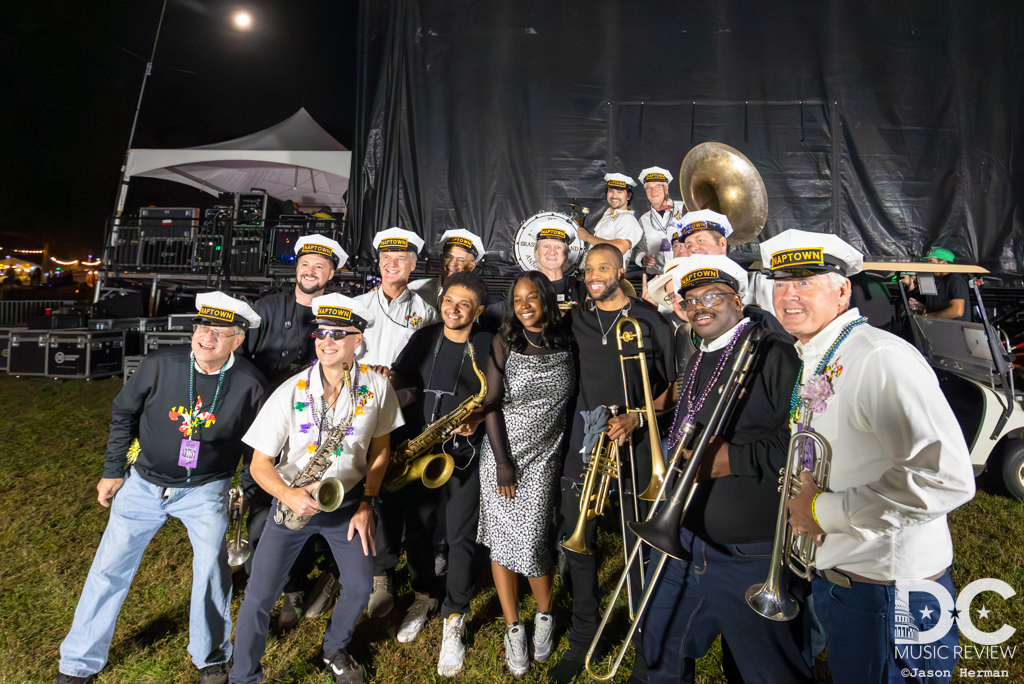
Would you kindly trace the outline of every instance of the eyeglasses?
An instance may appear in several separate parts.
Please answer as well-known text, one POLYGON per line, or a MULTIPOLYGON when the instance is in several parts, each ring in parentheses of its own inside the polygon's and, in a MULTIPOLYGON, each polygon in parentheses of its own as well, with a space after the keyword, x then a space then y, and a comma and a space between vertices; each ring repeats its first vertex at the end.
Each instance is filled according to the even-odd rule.
POLYGON ((219 329, 203 324, 193 324, 193 333, 202 336, 211 336, 217 343, 227 338, 235 336, 241 333, 233 333, 229 334, 219 329))
POLYGON ((446 254, 442 256, 442 262, 447 265, 454 261, 459 268, 462 268, 466 264, 471 262, 473 260, 462 257, 456 257, 450 254, 446 254))
POLYGON ((312 332, 312 337, 318 340, 322 340, 329 336, 330 336, 332 340, 337 341, 341 340, 350 335, 358 335, 362 333, 343 330, 332 330, 318 329, 312 332))
POLYGON ((697 298, 685 298, 683 301, 687 308, 696 308, 699 301, 705 308, 711 308, 718 305, 727 297, 736 295, 729 293, 709 293, 697 298))

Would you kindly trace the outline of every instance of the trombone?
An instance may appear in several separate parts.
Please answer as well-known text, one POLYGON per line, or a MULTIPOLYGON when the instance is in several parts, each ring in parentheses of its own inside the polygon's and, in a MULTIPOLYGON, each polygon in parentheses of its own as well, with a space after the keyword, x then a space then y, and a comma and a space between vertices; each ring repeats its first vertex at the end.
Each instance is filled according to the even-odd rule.
MULTIPOLYGON (((646 501, 660 501, 662 496, 667 473, 658 430, 645 353, 641 329, 637 319, 628 316, 621 319, 616 325, 617 346, 620 353, 620 369, 622 374, 624 394, 628 386, 625 368, 625 361, 636 359, 640 367, 645 403, 643 408, 629 408, 629 396, 625 395, 627 412, 644 413, 651 443, 652 473, 651 479, 645 491, 639 495, 639 499, 646 501), (638 348, 637 354, 622 357, 623 343, 635 340, 638 348), (632 327, 632 332, 623 332, 625 326, 632 327)), ((636 481, 634 464, 634 482, 636 481)), ((639 521, 639 514, 634 518, 639 521)))
POLYGON ((814 567, 817 548, 810 534, 797 535, 788 525, 787 501, 800 492, 802 485, 799 475, 806 470, 803 464, 805 452, 813 456, 811 473, 817 487, 823 491, 827 490, 830 478, 831 446, 823 436, 811 430, 810 424, 813 413, 805 401, 800 429, 791 436, 786 467, 780 471, 780 499, 769 574, 764 583, 752 585, 746 592, 746 599, 751 608, 764 617, 777 621, 789 621, 798 616, 800 605, 791 595, 786 585, 786 564, 794 574, 809 581, 814 578, 814 567))
POLYGON ((762 334, 760 326, 751 326, 751 330, 736 354, 722 394, 713 411, 706 428, 702 431, 684 468, 680 470, 679 466, 688 442, 694 431, 694 424, 684 424, 680 441, 673 450, 668 471, 681 473, 666 504, 662 508, 657 507, 668 486, 668 478, 663 480, 645 523, 630 522, 629 527, 638 538, 632 549, 621 577, 605 611, 598 629, 586 654, 585 665, 590 676, 599 681, 608 681, 615 677, 666 562, 671 557, 682 560, 688 555, 679 540, 679 531, 697 488, 695 481, 705 451, 712 438, 722 431, 734 407, 745 395, 747 382, 756 357, 757 348, 762 334), (600 675, 594 668, 591 660, 629 575, 629 568, 639 555, 642 541, 663 553, 650 577, 627 635, 608 672, 600 675))

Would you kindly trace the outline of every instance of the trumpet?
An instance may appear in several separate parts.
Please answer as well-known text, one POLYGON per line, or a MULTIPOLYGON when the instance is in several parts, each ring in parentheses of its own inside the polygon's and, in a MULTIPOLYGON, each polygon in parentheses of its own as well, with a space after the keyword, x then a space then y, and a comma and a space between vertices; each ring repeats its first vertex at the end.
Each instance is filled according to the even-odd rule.
MULTIPOLYGON (((609 440, 606 434, 602 433, 591 453, 586 468, 580 502, 580 514, 573 532, 570 537, 559 544, 566 550, 583 555, 591 555, 591 551, 587 548, 585 534, 586 526, 588 522, 603 514, 605 508, 611 479, 617 476, 618 464, 618 446, 616 440, 609 440)), ((608 406, 614 416, 618 406, 608 406)))
POLYGON ((671 454, 668 473, 679 472, 680 476, 664 506, 658 506, 668 487, 669 478, 663 479, 645 523, 630 522, 628 526, 637 537, 620 579, 604 613, 598 629, 586 654, 585 665, 590 676, 599 681, 609 681, 616 675, 668 558, 684 559, 688 556, 679 539, 679 531, 697 488, 696 478, 704 454, 712 438, 722 431, 735 405, 743 398, 762 334, 760 326, 751 326, 751 330, 736 354, 723 392, 714 409, 705 429, 700 434, 684 469, 680 470, 679 466, 694 430, 694 424, 684 424, 681 438, 671 454), (623 644, 614 658, 608 672, 603 674, 596 671, 591 660, 623 588, 628 582, 630 568, 639 556, 642 543, 646 543, 663 553, 649 579, 623 644))
POLYGON ((242 488, 239 486, 229 489, 229 498, 228 511, 229 525, 235 521, 237 525, 235 537, 227 542, 228 561, 230 566, 237 567, 243 566, 250 554, 250 547, 248 538, 242 539, 244 528, 243 520, 248 508, 242 492, 242 488))
POLYGON ((805 400, 802 422, 798 431, 793 434, 790 441, 786 467, 780 471, 780 496, 769 576, 763 584, 752 585, 746 592, 746 599, 751 608, 764 617, 777 621, 793 620, 799 614, 799 604, 787 590, 786 573, 787 566, 798 576, 810 580, 814 577, 814 566, 817 548, 810 534, 797 535, 788 524, 787 502, 803 488, 800 474, 806 470, 803 463, 805 453, 815 454, 811 471, 816 486, 823 491, 827 489, 830 480, 831 446, 824 437, 810 429, 812 414, 805 400))
POLYGON ((624 390, 628 385, 626 380, 625 361, 636 359, 640 365, 645 404, 643 408, 634 409, 628 406, 628 394, 626 397, 627 411, 645 414, 650 439, 652 462, 652 474, 651 479, 645 491, 638 496, 643 501, 656 501, 666 477, 667 473, 657 425, 657 420, 653 403, 641 329, 638 320, 628 316, 621 319, 616 325, 616 336, 619 353, 623 350, 623 343, 635 340, 638 348, 637 354, 629 356, 620 356, 620 368, 622 375, 624 390), (625 326, 633 327, 633 332, 622 332, 625 326))

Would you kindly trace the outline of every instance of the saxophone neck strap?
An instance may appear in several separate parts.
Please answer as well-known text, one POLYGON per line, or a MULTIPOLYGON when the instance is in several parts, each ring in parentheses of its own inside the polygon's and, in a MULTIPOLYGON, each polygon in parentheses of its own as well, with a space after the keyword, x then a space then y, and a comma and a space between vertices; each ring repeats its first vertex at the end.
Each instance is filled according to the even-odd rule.
POLYGON ((431 387, 437 358, 444 340, 446 339, 442 323, 434 349, 430 373, 423 389, 424 394, 434 394, 434 401, 428 424, 437 420, 440 414, 441 403, 444 396, 456 396, 458 385, 465 359, 468 354, 469 345, 472 341, 472 337, 465 343, 458 370, 455 377, 451 392, 431 387))

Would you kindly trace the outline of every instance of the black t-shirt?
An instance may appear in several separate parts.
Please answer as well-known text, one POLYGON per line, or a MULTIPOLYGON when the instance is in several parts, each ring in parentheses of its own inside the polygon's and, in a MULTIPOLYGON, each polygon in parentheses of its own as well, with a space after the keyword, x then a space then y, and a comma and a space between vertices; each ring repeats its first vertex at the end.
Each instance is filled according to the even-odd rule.
POLYGON ((311 308, 300 304, 296 301, 293 288, 284 291, 265 296, 254 303, 253 308, 261 317, 261 326, 249 331, 244 348, 252 362, 274 385, 293 374, 295 370, 317 359, 312 332, 316 329, 311 308))
MULTIPOLYGON (((737 544, 771 541, 774 537, 776 516, 779 502, 778 473, 785 466, 790 435, 788 417, 793 388, 799 373, 800 362, 790 335, 765 329, 757 354, 757 358, 745 397, 733 411, 721 437, 729 443, 730 475, 699 484, 698 489, 684 522, 685 526, 706 541, 721 544, 737 544)), ((700 429, 707 425, 732 367, 728 360, 694 420, 700 429)), ((692 393, 695 399, 702 394, 725 350, 703 353, 692 393)), ((687 398, 680 395, 681 415, 688 410, 687 398)), ((697 354, 690 359, 687 375, 697 366, 697 354)), ((751 329, 752 323, 746 329, 734 350, 733 355, 751 329)))
MULTIPOLYGON (((601 311, 587 304, 580 304, 566 316, 573 336, 578 391, 571 422, 573 426, 563 472, 565 477, 578 480, 583 470, 582 456, 579 452, 583 443, 583 422, 580 412, 593 410, 599 406, 619 406, 621 414, 626 404, 615 329, 618 322, 616 311, 601 311)), ((629 298, 628 309, 621 312, 639 321, 653 400, 662 394, 675 379, 674 354, 674 339, 671 327, 655 308, 640 300, 629 298)), ((644 406, 645 400, 639 362, 626 360, 629 406, 637 408, 644 406)), ((649 453, 647 426, 634 432, 634 444, 639 453, 645 450, 649 453)), ((650 467, 650 458, 640 458, 638 466, 642 486, 646 483, 650 467)), ((623 345, 622 355, 637 354, 636 342, 628 342, 623 345)))
MULTIPOLYGON (((413 334, 391 368, 393 385, 397 391, 414 389, 414 401, 403 408, 405 425, 392 433, 392 447, 419 435, 427 425, 453 411, 464 401, 479 391, 481 385, 470 358, 465 354, 466 344, 453 342, 444 336, 444 323, 437 323, 418 330, 413 334), (440 394, 423 390, 440 390, 440 394)), ((483 422, 469 439, 455 435, 444 443, 444 451, 456 458, 457 465, 468 463, 479 449, 485 430, 483 422)), ((477 366, 481 374, 486 372, 493 334, 474 326, 471 341, 477 366)))
POLYGON ((925 295, 923 302, 926 312, 930 313, 948 308, 952 300, 959 299, 964 300, 964 314, 954 320, 970 322, 972 318, 970 308, 969 286, 963 275, 955 273, 951 273, 944 276, 935 277, 937 295, 925 295))
POLYGON ((103 476, 109 478, 123 477, 127 452, 132 438, 138 437, 142 451, 134 467, 144 480, 156 485, 170 487, 192 487, 233 476, 241 457, 247 467, 252 455, 252 448, 242 444, 241 439, 257 415, 267 395, 265 378, 251 363, 236 354, 232 366, 226 370, 216 407, 211 407, 216 392, 219 376, 195 373, 195 391, 204 412, 214 409, 214 421, 206 421, 201 425, 198 437, 201 444, 197 464, 190 474, 178 462, 181 441, 186 436, 181 430, 189 415, 190 348, 169 347, 148 354, 114 400, 103 476))

